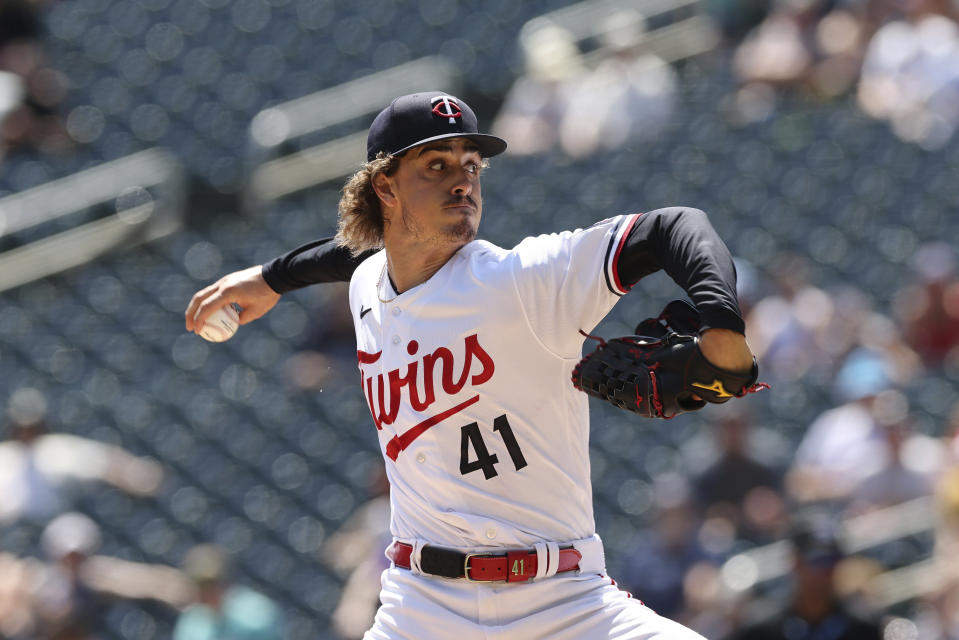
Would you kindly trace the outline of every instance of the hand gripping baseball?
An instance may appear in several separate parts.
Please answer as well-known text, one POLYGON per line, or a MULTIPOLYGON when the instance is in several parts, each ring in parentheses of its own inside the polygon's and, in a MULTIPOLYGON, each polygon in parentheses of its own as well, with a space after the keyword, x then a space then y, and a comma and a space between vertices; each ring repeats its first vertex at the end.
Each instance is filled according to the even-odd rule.
POLYGON ((572 382, 577 389, 645 417, 670 419, 682 413, 701 409, 708 403, 721 403, 769 387, 764 383, 757 383, 758 365, 754 359, 749 372, 734 372, 717 367, 706 359, 702 352, 698 335, 701 324, 698 312, 688 302, 677 300, 668 304, 659 317, 646 319, 637 326, 636 335, 620 337, 606 341, 596 337, 600 344, 580 361, 573 371, 572 382))
POLYGON ((211 314, 233 302, 243 308, 239 316, 239 325, 246 324, 262 316, 275 306, 281 296, 272 289, 262 277, 262 266, 256 266, 228 274, 209 286, 197 292, 192 298, 185 313, 185 325, 187 330, 199 332, 211 314))

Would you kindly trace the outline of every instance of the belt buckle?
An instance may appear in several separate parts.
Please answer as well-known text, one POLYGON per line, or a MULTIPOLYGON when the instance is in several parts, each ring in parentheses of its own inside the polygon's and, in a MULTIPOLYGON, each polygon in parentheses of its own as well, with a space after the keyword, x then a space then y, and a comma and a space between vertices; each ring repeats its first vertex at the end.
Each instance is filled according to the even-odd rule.
POLYGON ((485 582, 482 580, 478 580, 470 578, 470 559, 476 557, 493 557, 497 554, 489 553, 467 553, 464 562, 464 576, 467 581, 472 583, 481 582, 485 582))

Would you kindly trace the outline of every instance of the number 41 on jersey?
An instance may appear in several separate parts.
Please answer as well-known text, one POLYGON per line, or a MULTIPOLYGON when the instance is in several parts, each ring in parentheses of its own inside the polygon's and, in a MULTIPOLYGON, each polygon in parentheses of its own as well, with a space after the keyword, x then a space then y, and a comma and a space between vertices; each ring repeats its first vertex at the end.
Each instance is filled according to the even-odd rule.
MULTIPOLYGON (((482 469, 486 479, 491 479, 498 474, 495 468, 499 461, 497 454, 490 454, 483 437, 478 423, 474 422, 461 427, 461 452, 460 469, 462 476, 482 469), (476 460, 470 460, 470 448, 476 453, 476 460)), ((514 467, 517 471, 527 466, 527 462, 514 435, 505 414, 495 418, 492 429, 500 435, 512 460, 514 467)))

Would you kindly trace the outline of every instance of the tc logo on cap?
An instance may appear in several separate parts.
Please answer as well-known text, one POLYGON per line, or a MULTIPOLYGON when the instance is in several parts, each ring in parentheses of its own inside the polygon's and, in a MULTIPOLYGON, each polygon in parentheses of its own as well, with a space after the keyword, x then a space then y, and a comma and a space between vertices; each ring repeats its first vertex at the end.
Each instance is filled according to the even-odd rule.
POLYGON ((446 94, 441 96, 437 96, 431 99, 431 104, 433 104, 432 113, 440 117, 448 118, 450 124, 455 124, 456 120, 462 117, 462 111, 455 98, 446 94))
POLYGON ((397 156, 418 145, 450 137, 465 137, 475 142, 484 158, 502 153, 506 148, 506 142, 495 136, 479 133, 476 116, 465 101, 441 91, 432 91, 401 96, 395 99, 377 115, 370 127, 367 138, 367 161, 372 161, 380 151, 397 156))

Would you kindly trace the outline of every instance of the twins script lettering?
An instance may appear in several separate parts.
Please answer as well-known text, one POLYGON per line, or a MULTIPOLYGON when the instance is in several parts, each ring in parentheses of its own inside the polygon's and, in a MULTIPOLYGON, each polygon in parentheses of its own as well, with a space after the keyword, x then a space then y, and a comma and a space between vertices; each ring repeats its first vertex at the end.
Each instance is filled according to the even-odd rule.
MULTIPOLYGON (((436 390, 437 377, 443 393, 452 396, 461 391, 468 381, 475 387, 491 379, 495 368, 493 360, 480 344, 476 333, 465 337, 462 364, 457 366, 457 358, 449 348, 441 347, 409 363, 402 372, 398 367, 384 374, 368 375, 363 366, 378 362, 383 351, 372 353, 357 351, 362 383, 377 430, 381 430, 384 425, 390 425, 396 420, 402 400, 406 397, 411 408, 417 412, 424 412, 437 401, 436 390), (471 375, 475 363, 481 368, 471 375), (387 386, 389 390, 386 399, 387 386)), ((419 343, 414 340, 408 343, 407 351, 412 357, 418 353, 419 343)))

